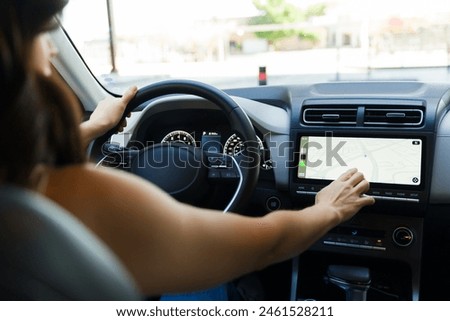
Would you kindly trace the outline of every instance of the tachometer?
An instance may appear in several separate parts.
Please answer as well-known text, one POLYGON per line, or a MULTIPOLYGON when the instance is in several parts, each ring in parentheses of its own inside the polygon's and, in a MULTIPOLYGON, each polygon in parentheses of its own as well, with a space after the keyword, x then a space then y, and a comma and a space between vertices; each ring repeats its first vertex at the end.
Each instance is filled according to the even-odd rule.
POLYGON ((242 139, 236 134, 234 134, 228 138, 224 146, 224 154, 227 154, 233 156, 238 154, 242 150, 243 146, 242 139))
POLYGON ((174 144, 178 143, 179 144, 183 144, 196 147, 196 143, 194 138, 192 135, 185 131, 180 130, 176 130, 171 132, 164 137, 161 142, 162 143, 174 144))
MULTIPOLYGON (((224 153, 232 156, 236 155, 242 151, 243 145, 242 139, 236 134, 234 134, 229 137, 224 146, 224 153)), ((272 162, 270 159, 269 153, 265 151, 264 145, 261 139, 257 136, 259 148, 260 148, 261 162, 261 168, 265 170, 272 169, 272 162)))

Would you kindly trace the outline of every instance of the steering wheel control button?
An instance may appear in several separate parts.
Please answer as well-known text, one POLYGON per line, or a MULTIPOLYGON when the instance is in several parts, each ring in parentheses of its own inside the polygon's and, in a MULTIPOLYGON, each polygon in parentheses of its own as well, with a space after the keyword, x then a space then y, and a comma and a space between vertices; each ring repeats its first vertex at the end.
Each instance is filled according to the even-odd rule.
POLYGON ((266 202, 266 209, 270 211, 274 211, 280 209, 282 204, 280 199, 279 198, 275 196, 272 196, 268 198, 266 202))
POLYGON ((414 235, 410 228, 404 227, 399 227, 393 231, 393 242, 399 246, 404 247, 410 246, 414 240, 414 235))
POLYGON ((216 181, 222 180, 220 181, 228 181, 235 180, 239 178, 239 174, 233 169, 229 168, 210 168, 208 172, 208 179, 216 181))
POLYGON ((224 169, 220 171, 221 177, 221 178, 228 179, 235 179, 239 176, 238 175, 235 170, 231 169, 224 169))

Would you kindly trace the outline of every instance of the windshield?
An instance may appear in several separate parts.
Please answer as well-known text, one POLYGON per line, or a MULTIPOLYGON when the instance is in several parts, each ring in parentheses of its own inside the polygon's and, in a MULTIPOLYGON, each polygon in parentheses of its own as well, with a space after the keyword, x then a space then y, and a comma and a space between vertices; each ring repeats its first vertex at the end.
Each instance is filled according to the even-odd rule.
POLYGON ((448 81, 450 77, 448 69, 450 58, 450 7, 447 0, 412 1, 408 0, 380 0, 376 1, 344 0, 173 0, 155 1, 141 0, 70 0, 62 19, 65 28, 93 73, 108 90, 119 92, 131 84, 142 86, 158 80, 173 78, 195 79, 223 88, 248 87, 258 85, 298 84, 306 81, 395 80, 448 81))

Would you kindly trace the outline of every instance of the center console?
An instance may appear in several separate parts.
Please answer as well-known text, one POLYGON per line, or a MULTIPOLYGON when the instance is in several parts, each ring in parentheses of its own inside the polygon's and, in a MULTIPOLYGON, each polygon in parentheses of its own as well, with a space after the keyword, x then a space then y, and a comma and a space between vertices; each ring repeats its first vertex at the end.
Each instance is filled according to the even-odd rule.
POLYGON ((311 247, 309 252, 300 257, 298 271, 296 283, 298 284, 297 295, 301 298, 326 299, 340 299, 342 295, 323 281, 328 267, 335 264, 356 265, 370 269, 373 276, 373 282, 368 293, 368 299, 387 300, 391 299, 410 300, 418 299, 420 280, 420 262, 422 243, 423 217, 426 207, 428 194, 427 181, 427 150, 429 137, 425 134, 403 135, 399 133, 368 136, 361 133, 328 132, 318 133, 297 133, 294 161, 291 172, 291 182, 290 189, 291 197, 297 206, 311 205, 319 191, 350 168, 357 168, 370 183, 370 189, 367 193, 375 198, 376 204, 370 207, 365 208, 352 219, 333 229, 311 247), (302 277, 307 275, 306 281, 302 283, 302 277), (335 293, 335 297, 327 297, 331 293, 335 293))
POLYGON ((353 130, 299 130, 294 132, 295 144, 290 176, 290 194, 296 207, 308 206, 314 203, 316 194, 323 188, 350 168, 357 168, 370 183, 370 189, 367 193, 375 198, 376 204, 362 210, 349 221, 331 230, 298 259, 298 265, 294 268, 293 279, 295 299, 336 300, 345 299, 345 295, 325 281, 328 268, 337 265, 368 268, 372 276, 372 282, 367 295, 367 300, 419 300, 423 222, 429 195, 430 160, 432 135, 422 131, 387 131, 375 130, 370 132, 353 130))

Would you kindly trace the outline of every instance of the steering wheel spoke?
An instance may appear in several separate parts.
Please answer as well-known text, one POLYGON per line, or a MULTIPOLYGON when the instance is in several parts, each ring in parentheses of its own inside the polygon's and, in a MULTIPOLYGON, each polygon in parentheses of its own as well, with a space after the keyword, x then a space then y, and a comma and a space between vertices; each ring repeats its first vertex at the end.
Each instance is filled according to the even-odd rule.
POLYGON ((131 148, 123 147, 117 144, 113 143, 106 143, 102 145, 102 156, 101 160, 97 164, 97 166, 101 166, 112 167, 116 168, 125 169, 129 168, 132 161, 134 157, 135 157, 139 154, 139 150, 135 148, 131 148))
POLYGON ((235 158, 229 155, 216 153, 211 153, 205 152, 205 156, 204 158, 207 164, 208 170, 208 178, 210 182, 215 183, 232 183, 237 182, 242 179, 242 173, 235 158))

